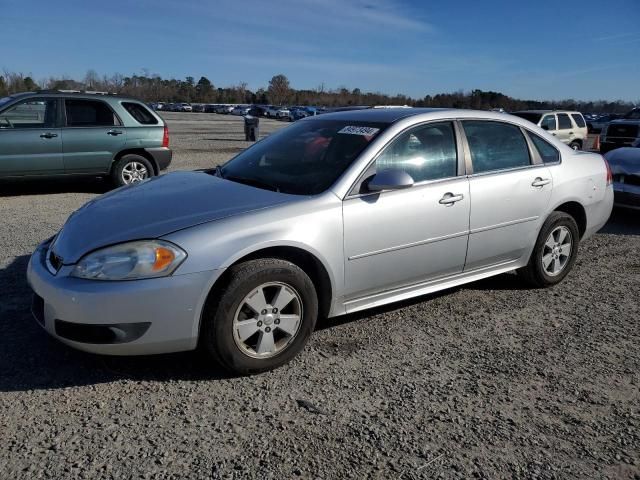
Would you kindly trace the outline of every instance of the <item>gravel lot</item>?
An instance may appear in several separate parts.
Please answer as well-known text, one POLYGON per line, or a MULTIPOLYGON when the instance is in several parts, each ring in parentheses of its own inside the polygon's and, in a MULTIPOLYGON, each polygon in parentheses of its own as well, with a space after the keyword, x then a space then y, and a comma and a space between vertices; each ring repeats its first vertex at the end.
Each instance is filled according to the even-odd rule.
MULTIPOLYGON (((109 187, 101 180, 0 182, 0 438, 0 479, 65 478, 312 478, 439 478, 640 479, 640 305, 640 215, 617 210, 605 230, 582 244, 577 266, 564 283, 549 290, 528 290, 512 273, 408 302, 322 322, 302 356, 278 371, 249 378, 228 378, 196 353, 130 358, 102 357, 76 352, 49 338, 29 316, 30 294, 24 278, 28 256, 38 242, 55 233, 71 212, 109 187)), ((240 118, 207 114, 167 114, 175 153, 172 169, 194 169, 213 166, 246 147, 240 118)), ((264 134, 285 124, 266 120, 261 125, 264 134)))

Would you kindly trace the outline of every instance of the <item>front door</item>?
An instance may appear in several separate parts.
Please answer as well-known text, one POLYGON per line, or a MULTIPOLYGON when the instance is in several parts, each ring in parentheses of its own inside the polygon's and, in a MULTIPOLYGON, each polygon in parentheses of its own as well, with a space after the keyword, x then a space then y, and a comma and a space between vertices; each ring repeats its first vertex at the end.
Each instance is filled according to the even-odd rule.
POLYGON ((346 299, 352 299, 462 272, 466 255, 470 206, 469 185, 467 178, 458 174, 458 159, 453 122, 441 122, 422 125, 401 134, 381 153, 367 173, 365 179, 383 169, 400 169, 410 174, 414 180, 414 186, 401 190, 366 193, 366 180, 362 182, 361 193, 346 198, 343 205, 346 299))
POLYGON ((51 98, 36 98, 32 97, 8 108, 0 113, 0 176, 11 176, 53 174, 60 174, 64 172, 61 132, 57 125, 58 109, 58 100, 51 98))
POLYGON ((105 173, 109 171, 114 157, 124 146, 126 142, 126 131, 118 117, 108 104, 102 100, 84 99, 65 99, 65 127, 63 131, 63 144, 65 169, 66 173, 105 173))
POLYGON ((552 192, 552 178, 548 166, 533 164, 526 139, 519 126, 495 121, 463 121, 462 125, 467 138, 471 155, 473 173, 470 177, 471 210, 469 243, 465 271, 507 263, 519 259, 535 242, 542 216, 546 210, 552 192))

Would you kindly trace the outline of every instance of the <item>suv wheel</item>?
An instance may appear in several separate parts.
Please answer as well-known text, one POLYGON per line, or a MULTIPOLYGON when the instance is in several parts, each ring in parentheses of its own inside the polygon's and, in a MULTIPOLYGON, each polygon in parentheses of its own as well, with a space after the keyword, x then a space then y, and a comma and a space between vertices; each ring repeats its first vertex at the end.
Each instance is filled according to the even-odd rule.
POLYGON ((581 142, 577 141, 572 141, 568 146, 574 150, 581 150, 582 146, 581 142))
POLYGON ((154 172, 153 167, 148 159, 136 154, 127 154, 118 160, 113 166, 111 174, 113 182, 118 186, 126 185, 140 182, 150 177, 154 176, 154 172))
POLYGON ((543 225, 527 266, 518 270, 518 274, 529 284, 537 288, 552 286, 562 281, 567 275, 573 266, 577 256, 579 240, 579 230, 573 217, 563 212, 554 211, 548 218, 543 225))
POLYGON ((201 346, 218 363, 227 370, 237 374, 245 375, 271 370, 288 362, 304 348, 315 326, 318 313, 318 299, 313 283, 303 270, 292 263, 281 259, 270 258, 249 261, 230 268, 230 280, 224 289, 211 296, 203 313, 202 320, 201 346))

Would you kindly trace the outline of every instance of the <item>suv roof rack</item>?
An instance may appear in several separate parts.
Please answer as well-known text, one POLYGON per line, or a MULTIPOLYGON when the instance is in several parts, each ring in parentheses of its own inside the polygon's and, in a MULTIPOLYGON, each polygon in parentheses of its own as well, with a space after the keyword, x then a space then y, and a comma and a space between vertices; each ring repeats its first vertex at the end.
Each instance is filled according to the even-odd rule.
POLYGON ((66 94, 83 94, 104 95, 110 95, 114 96, 119 94, 112 92, 100 91, 88 90, 84 90, 62 89, 42 89, 44 90, 39 90, 34 93, 43 94, 61 93, 66 94))

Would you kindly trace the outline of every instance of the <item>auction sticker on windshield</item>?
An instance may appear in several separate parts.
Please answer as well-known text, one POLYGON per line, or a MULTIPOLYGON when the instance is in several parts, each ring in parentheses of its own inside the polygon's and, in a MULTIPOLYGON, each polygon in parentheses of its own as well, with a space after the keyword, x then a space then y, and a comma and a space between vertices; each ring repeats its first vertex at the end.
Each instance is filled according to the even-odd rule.
POLYGON ((373 136, 378 133, 380 129, 378 128, 362 126, 346 126, 337 133, 343 134, 347 134, 367 136, 373 136))

